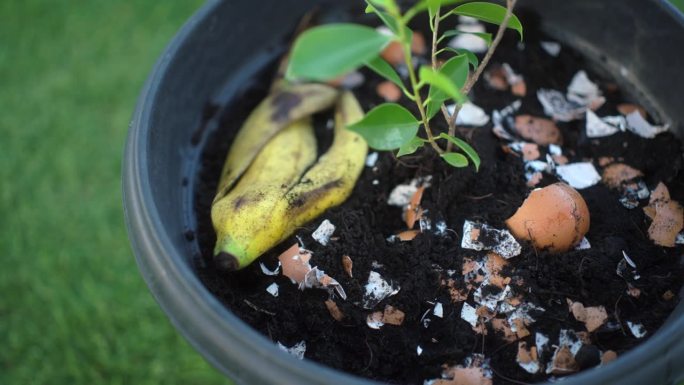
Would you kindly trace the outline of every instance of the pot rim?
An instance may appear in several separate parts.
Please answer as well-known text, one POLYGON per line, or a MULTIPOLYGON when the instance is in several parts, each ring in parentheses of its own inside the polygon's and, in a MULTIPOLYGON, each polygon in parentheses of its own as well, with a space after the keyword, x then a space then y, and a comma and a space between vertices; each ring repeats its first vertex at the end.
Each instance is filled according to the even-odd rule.
MULTIPOLYGON (((265 383, 271 383, 299 385, 304 383, 321 384, 337 383, 367 385, 380 383, 340 371, 309 360, 299 360, 282 351, 271 341, 248 325, 230 311, 207 289, 194 272, 187 255, 181 250, 172 247, 171 236, 164 227, 152 195, 147 152, 152 113, 159 90, 165 79, 172 59, 187 42, 187 38, 216 11, 222 0, 209 0, 187 21, 164 50, 146 81, 138 100, 129 129, 123 160, 122 188, 125 220, 133 250, 148 250, 144 253, 135 253, 137 264, 145 281, 156 300, 174 326, 195 349, 216 368, 239 383, 254 377, 265 383)), ((676 360, 672 351, 684 340, 684 317, 680 309, 674 311, 665 324, 645 342, 618 357, 616 361, 598 370, 590 369, 565 378, 563 383, 569 385, 583 384, 590 382, 601 383, 622 379, 637 366, 644 370, 657 364, 650 352, 655 349, 666 352, 664 357, 656 358, 669 360, 669 369, 676 360)), ((684 25, 684 19, 679 11, 664 0, 653 1, 684 25)))

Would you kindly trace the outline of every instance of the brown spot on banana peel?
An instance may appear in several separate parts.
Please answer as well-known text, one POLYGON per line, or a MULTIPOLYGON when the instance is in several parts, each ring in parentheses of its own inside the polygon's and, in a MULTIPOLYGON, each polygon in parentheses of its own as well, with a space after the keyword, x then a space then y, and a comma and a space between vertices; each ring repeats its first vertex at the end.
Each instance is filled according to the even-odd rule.
POLYGON ((328 182, 321 186, 311 190, 302 192, 302 193, 294 197, 294 198, 290 203, 290 209, 295 210, 305 205, 315 205, 317 200, 321 199, 326 193, 335 188, 339 187, 343 184, 341 178, 333 181, 328 182))
POLYGON ((274 135, 292 122, 330 107, 337 99, 339 95, 338 91, 331 87, 320 84, 296 84, 286 86, 265 98, 252 112, 245 121, 232 144, 224 165, 214 201, 214 204, 231 190, 240 176, 244 173, 262 148, 271 140, 274 135))
POLYGON ((271 104, 273 111, 270 118, 274 123, 287 122, 291 111, 300 104, 302 103, 303 97, 299 94, 287 91, 282 91, 271 97, 271 104))

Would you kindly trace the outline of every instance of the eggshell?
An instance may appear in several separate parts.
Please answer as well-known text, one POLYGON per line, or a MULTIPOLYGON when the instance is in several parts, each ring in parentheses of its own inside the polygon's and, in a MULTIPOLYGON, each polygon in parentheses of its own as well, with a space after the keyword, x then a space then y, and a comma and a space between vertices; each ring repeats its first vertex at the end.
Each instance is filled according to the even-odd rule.
POLYGON ((404 63, 404 54, 402 45, 397 41, 393 41, 387 45, 385 49, 381 53, 381 57, 393 66, 397 66, 404 63))
POLYGON ((383 81, 377 85, 376 89, 376 93, 386 101, 394 102, 399 100, 402 94, 402 93, 398 86, 393 83, 389 81, 383 81))
POLYGON ((536 117, 529 115, 520 115, 515 117, 515 128, 519 135, 524 138, 532 141, 540 145, 546 145, 553 144, 562 145, 562 136, 560 130, 553 121, 545 118, 536 117))
POLYGON ((340 321, 344 318, 344 315, 337 305, 333 300, 329 299, 325 301, 325 304, 330 314, 335 320, 340 321))
POLYGON ((627 165, 622 163, 613 163, 608 166, 603 170, 602 179, 603 183, 612 188, 619 188, 623 182, 626 182, 635 178, 643 176, 642 172, 627 165))
POLYGON ((590 214, 585 201, 577 191, 565 183, 556 183, 543 188, 533 190, 514 215, 507 220, 506 224, 513 235, 517 238, 531 241, 537 249, 546 249, 555 253, 567 251, 580 242, 589 229, 590 221, 590 214))
POLYGON ((617 109, 621 114, 626 116, 634 111, 638 111, 643 118, 647 118, 646 109, 638 105, 627 103, 617 104, 617 109))

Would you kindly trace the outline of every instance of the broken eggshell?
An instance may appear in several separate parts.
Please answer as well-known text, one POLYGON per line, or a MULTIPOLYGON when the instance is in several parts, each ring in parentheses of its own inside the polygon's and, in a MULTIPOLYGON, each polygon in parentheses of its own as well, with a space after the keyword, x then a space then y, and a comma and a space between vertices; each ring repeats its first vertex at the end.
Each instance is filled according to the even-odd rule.
POLYGON ((507 230, 500 230, 493 228, 486 224, 477 223, 466 220, 463 227, 463 236, 461 244, 461 248, 476 250, 491 250, 498 254, 504 258, 508 259, 521 254, 521 246, 507 230))
POLYGON ((547 249, 555 253, 567 251, 579 243, 589 230, 590 220, 589 210, 583 198, 575 189, 564 183, 556 183, 543 188, 533 190, 513 216, 506 220, 506 224, 514 236, 518 239, 530 240, 537 249, 547 249))
POLYGON ((520 136, 525 139, 530 140, 540 145, 549 145, 551 144, 562 145, 562 136, 560 131, 554 122, 548 119, 524 114, 515 117, 515 129, 520 136))

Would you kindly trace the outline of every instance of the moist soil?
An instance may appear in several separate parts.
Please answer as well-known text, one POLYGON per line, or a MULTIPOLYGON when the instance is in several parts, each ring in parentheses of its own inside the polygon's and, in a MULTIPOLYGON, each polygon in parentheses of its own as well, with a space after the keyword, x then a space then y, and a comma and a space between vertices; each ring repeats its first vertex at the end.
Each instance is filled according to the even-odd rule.
MULTIPOLYGON (((302 291, 286 277, 265 275, 257 262, 238 272, 222 272, 211 263, 215 238, 210 219, 210 206, 230 142, 248 114, 266 96, 274 68, 267 68, 264 75, 253 81, 219 116, 219 129, 210 133, 201 157, 201 167, 194 183, 194 202, 198 226, 187 234, 189 242, 198 242, 202 255, 198 273, 209 290, 236 315, 273 341, 289 346, 306 340, 306 358, 357 375, 390 383, 413 384, 440 377, 444 365, 458 365, 473 353, 482 353, 490 362, 496 384, 538 382, 549 378, 546 373, 529 374, 516 363, 518 341, 508 342, 487 322, 487 335, 478 334, 460 316, 463 302, 453 302, 442 280, 446 270, 461 271, 465 258, 482 258, 487 252, 460 248, 464 220, 482 222, 501 230, 529 193, 521 158, 502 149, 502 143, 492 132, 492 123, 459 133, 469 139, 482 158, 481 170, 451 168, 430 150, 397 159, 390 152, 381 152, 374 167, 365 167, 348 201, 328 211, 257 261, 275 269, 279 253, 298 241, 314 253, 311 263, 341 283, 349 298, 333 298, 345 318, 335 321, 323 302, 332 296, 325 290, 310 289, 302 291), (433 179, 421 202, 433 225, 443 220, 449 229, 443 234, 427 230, 410 242, 388 241, 388 237, 405 229, 401 208, 387 205, 388 195, 395 186, 429 174, 433 179), (388 304, 406 313, 401 326, 385 325, 379 331, 368 327, 365 319, 372 311, 359 306, 371 269, 401 287, 399 292, 378 304, 374 310, 382 310, 388 304), (325 218, 336 226, 332 241, 325 247, 312 239, 311 234, 325 218), (341 260, 346 254, 353 259, 353 279, 345 273, 341 260), (435 302, 443 304, 443 318, 431 314, 435 302), (274 282, 280 287, 276 298, 265 290, 274 282)), ((531 335, 520 340, 534 346, 536 333, 544 333, 556 345, 560 329, 587 330, 568 310, 567 300, 578 301, 587 306, 604 306, 609 320, 590 335, 590 345, 576 358, 581 369, 598 365, 598 350, 623 353, 650 338, 677 305, 683 276, 680 261, 684 247, 667 248, 656 246, 647 236, 650 221, 641 210, 649 201, 641 200, 639 208, 627 209, 619 201, 620 193, 600 183, 579 191, 590 209, 589 249, 552 254, 521 241, 523 253, 509 260, 504 275, 515 278, 510 285, 515 294, 524 294, 526 300, 546 310, 534 314, 536 322, 528 327, 531 335), (635 263, 641 278, 629 281, 642 292, 638 298, 627 295, 627 281, 615 273, 625 251, 635 263), (643 324, 648 334, 639 340, 630 333, 626 321, 643 324), (667 291, 676 294, 671 300, 663 297, 667 291)), ((617 115, 617 103, 639 102, 620 90, 609 74, 564 45, 558 58, 550 56, 538 44, 543 37, 528 23, 524 45, 518 43, 513 34, 506 36, 491 63, 509 63, 527 82, 527 93, 517 114, 545 115, 535 95, 538 88, 551 88, 564 92, 574 73, 584 69, 601 90, 608 101, 597 111, 598 116, 617 115)), ((592 161, 601 172, 597 159, 608 155, 644 172, 644 180, 651 191, 661 181, 667 184, 673 199, 684 203, 681 143, 669 132, 647 140, 628 132, 597 139, 587 139, 583 119, 567 123, 557 122, 564 139, 563 152, 571 162, 592 161)), ((489 114, 519 99, 508 91, 492 90, 483 79, 473 89, 470 99, 489 114)), ((366 111, 383 102, 374 91, 381 79, 367 71, 362 71, 367 81, 353 91, 366 111)), ((325 127, 331 112, 316 117, 316 128, 323 151, 333 132, 325 127)), ((546 175, 537 188, 558 181, 546 175)), ((462 275, 454 274, 457 287, 465 287, 462 275)), ((548 362, 551 351, 540 352, 542 363, 548 362)), ((466 301, 473 304, 472 291, 466 301)))

